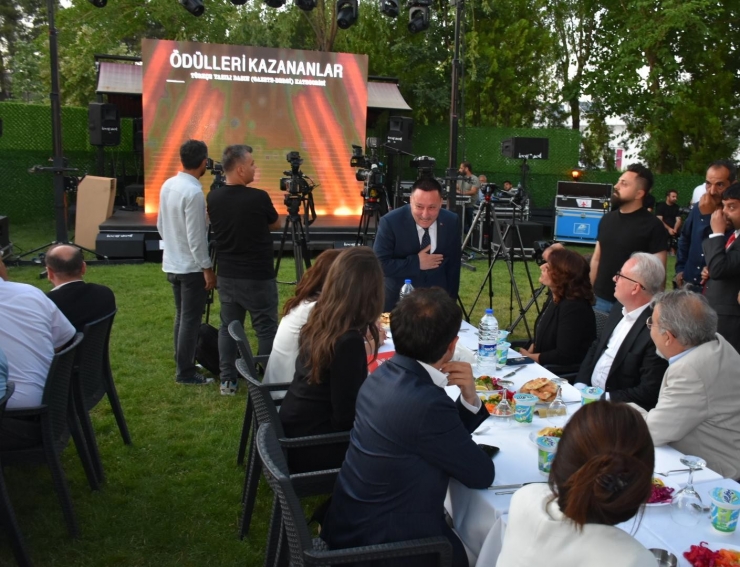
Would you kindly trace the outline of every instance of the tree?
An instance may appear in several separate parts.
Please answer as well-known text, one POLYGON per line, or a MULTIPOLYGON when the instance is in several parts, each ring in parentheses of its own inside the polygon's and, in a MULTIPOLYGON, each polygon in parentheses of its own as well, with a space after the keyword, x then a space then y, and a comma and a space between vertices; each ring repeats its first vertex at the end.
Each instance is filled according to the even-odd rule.
POLYGON ((39 25, 44 19, 44 3, 40 0, 0 0, 0 101, 10 98, 12 92, 11 75, 7 64, 14 58, 17 50, 33 40, 39 33, 39 25))

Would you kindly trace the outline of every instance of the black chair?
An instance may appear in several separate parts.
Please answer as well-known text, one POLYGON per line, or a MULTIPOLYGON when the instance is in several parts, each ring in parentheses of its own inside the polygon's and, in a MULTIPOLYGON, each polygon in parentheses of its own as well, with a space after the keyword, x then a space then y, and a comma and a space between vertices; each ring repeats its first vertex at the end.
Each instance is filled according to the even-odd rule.
MULTIPOLYGON (((269 355, 263 355, 253 356, 252 351, 244 330, 243 326, 239 320, 233 320, 228 327, 228 332, 236 344, 241 357, 244 361, 250 375, 256 378, 258 374, 256 365, 259 363, 266 366, 269 359, 269 355)), ((251 396, 247 395, 245 412, 240 439, 237 460, 237 464, 243 465, 253 419, 253 410, 251 396)), ((287 390, 288 384, 278 390, 287 390)), ((250 453, 254 450, 251 444, 249 447, 250 453)))
MULTIPOLYGON (((242 358, 236 361, 236 369, 245 378, 254 407, 254 417, 256 424, 252 427, 255 433, 258 425, 270 424, 278 436, 281 446, 286 450, 293 448, 306 447, 349 442, 349 432, 344 432, 302 437, 286 438, 275 405, 269 392, 280 390, 281 385, 263 385, 249 374, 246 363, 242 358)), ((240 524, 240 539, 248 533, 254 508, 261 471, 260 461, 253 446, 248 462, 243 493, 243 509, 240 524)), ((265 565, 271 565, 279 548, 279 540, 281 532, 280 509, 276 497, 273 501, 273 510, 268 537, 265 565)), ((302 485, 298 491, 300 497, 315 496, 329 494, 333 491, 334 480, 340 469, 326 470, 328 477, 321 477, 319 482, 302 485)))
POLYGON ((599 339, 609 316, 609 314, 598 310, 594 308, 593 310, 594 312, 596 324, 596 339, 599 339))
POLYGON ((78 349, 77 362, 77 370, 73 376, 73 391, 75 406, 90 455, 99 481, 104 481, 104 473, 96 439, 89 412, 107 395, 125 444, 131 444, 130 437, 113 379, 109 359, 109 339, 116 310, 110 314, 86 325, 83 332, 84 338, 78 349))
POLYGON ((319 538, 312 539, 305 520, 296 488, 307 482, 326 476, 326 471, 293 475, 289 473, 282 445, 270 424, 261 424, 257 433, 257 450, 263 466, 266 479, 279 501, 289 552, 290 565, 329 565, 402 558, 403 557, 437 555, 437 560, 429 565, 448 566, 452 564, 452 546, 446 537, 435 537, 383 544, 343 549, 329 549, 325 542, 319 538))
POLYGON ((54 356, 48 374, 40 406, 6 410, 4 418, 39 418, 41 437, 38 444, 29 448, 4 450, 0 452, 0 458, 5 466, 18 463, 27 464, 45 464, 49 467, 69 533, 73 537, 79 536, 79 527, 74 513, 67 480, 61 465, 60 457, 69 440, 71 432, 91 488, 97 480, 76 415, 72 407, 71 383, 77 348, 83 337, 82 333, 77 333, 72 343, 54 356))
MULTIPOLYGON (((2 465, 0 462, 0 524, 3 532, 9 535, 10 541, 16 561, 20 567, 30 567, 32 564, 25 546, 24 539, 19 528, 7 490, 2 472, 2 465)), ((11 397, 15 389, 15 384, 9 381, 5 394, 0 400, 0 422, 2 422, 2 417, 9 398, 11 397)))

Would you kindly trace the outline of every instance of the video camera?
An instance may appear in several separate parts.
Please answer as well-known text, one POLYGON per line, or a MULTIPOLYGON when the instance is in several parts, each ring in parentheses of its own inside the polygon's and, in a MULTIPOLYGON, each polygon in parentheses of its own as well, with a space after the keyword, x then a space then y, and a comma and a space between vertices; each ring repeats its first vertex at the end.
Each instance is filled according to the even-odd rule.
POLYGON ((498 191, 498 187, 496 183, 485 183, 480 185, 480 189, 481 193, 486 200, 490 200, 498 191))
POLYGON ((544 240, 542 241, 534 241, 532 246, 533 250, 532 256, 534 260, 537 265, 541 265, 545 263, 545 259, 543 257, 544 251, 552 245, 555 242, 551 240, 544 240))
POLYGON ((215 178, 211 185, 211 190, 215 189, 224 185, 225 181, 223 166, 221 163, 214 160, 210 158, 206 158, 206 169, 210 171, 215 178))
POLYGON ((420 179, 424 177, 434 177, 434 169, 436 165, 436 161, 435 158, 428 156, 417 156, 410 161, 409 166, 418 170, 418 174, 417 179, 420 179))
POLYGON ((356 171, 355 179, 364 183, 361 195, 366 203, 379 203, 385 192, 385 175, 382 169, 383 165, 379 160, 377 155, 378 139, 374 137, 370 137, 366 139, 366 144, 370 151, 370 155, 364 155, 361 146, 352 144, 352 156, 350 162, 350 166, 354 168, 361 168, 356 171))
POLYGON ((286 160, 290 163, 291 169, 282 173, 288 177, 281 178, 279 182, 279 189, 286 192, 284 199, 284 203, 288 209, 289 215, 297 215, 300 211, 300 205, 305 201, 312 214, 313 218, 306 223, 311 224, 316 217, 314 208, 312 191, 317 185, 309 177, 302 173, 300 167, 303 161, 298 151, 291 151, 286 156, 286 160))

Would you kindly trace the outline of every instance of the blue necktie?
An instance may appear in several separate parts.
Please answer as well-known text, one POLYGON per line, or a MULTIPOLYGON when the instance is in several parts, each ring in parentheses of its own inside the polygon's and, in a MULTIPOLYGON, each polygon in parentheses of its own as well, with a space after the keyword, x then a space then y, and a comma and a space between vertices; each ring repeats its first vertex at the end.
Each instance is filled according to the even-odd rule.
POLYGON ((424 249, 431 244, 431 239, 430 237, 428 228, 424 228, 424 233, 421 240, 421 247, 422 251, 424 249))

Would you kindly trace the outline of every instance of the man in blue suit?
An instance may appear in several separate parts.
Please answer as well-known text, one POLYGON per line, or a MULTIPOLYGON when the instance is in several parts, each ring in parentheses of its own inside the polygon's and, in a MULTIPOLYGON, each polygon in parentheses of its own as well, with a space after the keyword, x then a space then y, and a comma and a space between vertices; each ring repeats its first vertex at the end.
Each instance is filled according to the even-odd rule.
POLYGON ((415 182, 412 188, 409 205, 396 209, 381 218, 375 239, 374 250, 380 261, 385 275, 385 311, 390 312, 398 301, 399 293, 405 279, 411 279, 414 288, 441 287, 455 300, 458 295, 461 261, 461 233, 458 216, 452 212, 442 209, 442 187, 434 178, 424 177, 415 182))
MULTIPOLYGON (((455 567, 468 567, 464 546, 444 520, 444 501, 450 477, 472 488, 487 488, 494 480, 494 463, 476 444, 469 435, 490 415, 476 394, 471 366, 463 362, 450 362, 455 348, 462 315, 454 300, 440 288, 416 290, 402 300, 392 312, 390 324, 397 353, 368 377, 360 389, 356 404, 356 415, 349 448, 336 483, 331 503, 322 527, 322 537, 330 547, 344 548, 439 536, 446 536, 452 544, 455 567), (443 388, 449 384, 459 386, 462 395, 453 403, 443 388)), ((428 557, 387 562, 383 565, 424 566, 431 564, 428 557)))

